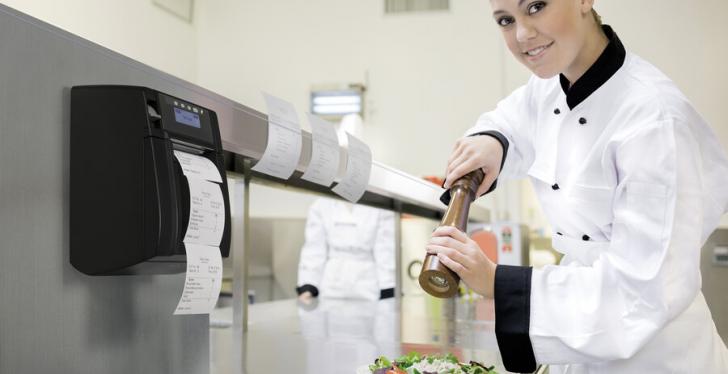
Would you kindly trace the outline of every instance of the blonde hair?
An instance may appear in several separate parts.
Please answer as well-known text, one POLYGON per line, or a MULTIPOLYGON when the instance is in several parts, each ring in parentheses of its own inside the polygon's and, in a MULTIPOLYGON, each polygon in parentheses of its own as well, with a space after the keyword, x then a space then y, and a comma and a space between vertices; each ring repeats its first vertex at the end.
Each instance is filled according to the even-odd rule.
POLYGON ((595 21, 598 26, 602 26, 602 21, 601 16, 597 13, 595 9, 592 9, 592 15, 595 21))

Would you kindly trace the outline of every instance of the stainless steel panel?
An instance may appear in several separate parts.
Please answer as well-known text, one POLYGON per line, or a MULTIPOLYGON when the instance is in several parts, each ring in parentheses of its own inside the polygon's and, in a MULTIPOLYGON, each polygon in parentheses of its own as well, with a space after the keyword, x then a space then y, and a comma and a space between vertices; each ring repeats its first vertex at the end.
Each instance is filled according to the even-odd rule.
MULTIPOLYGON (((357 368, 368 365, 379 355, 393 357, 415 350, 426 354, 452 352, 462 360, 476 360, 495 365, 499 373, 508 373, 503 368, 494 332, 494 316, 492 300, 438 299, 425 295, 373 301, 321 299, 315 308, 305 307, 294 300, 284 300, 250 306, 249 329, 245 337, 247 344, 245 359, 247 373, 355 373, 357 368)), ((226 341, 232 333, 228 327, 211 329, 211 339, 214 345, 219 341, 226 341)), ((238 373, 223 362, 215 365, 219 373, 238 373)), ((223 309, 215 311, 215 318, 223 318, 230 313, 223 309)))
MULTIPOLYGON (((191 89, 190 85, 148 68, 0 5, 0 152, 0 341, 0 373, 22 374, 27 373, 205 373, 209 371, 208 316, 172 316, 182 290, 185 275, 87 277, 69 265, 68 228, 69 206, 69 89, 72 85, 107 83, 144 85, 194 100, 201 95, 191 89)), ((108 212, 99 206, 98 218, 102 221, 108 212)), ((102 133, 98 133, 99 141, 112 141, 102 133)), ((99 250, 103 250, 104 243, 98 243, 99 250)))

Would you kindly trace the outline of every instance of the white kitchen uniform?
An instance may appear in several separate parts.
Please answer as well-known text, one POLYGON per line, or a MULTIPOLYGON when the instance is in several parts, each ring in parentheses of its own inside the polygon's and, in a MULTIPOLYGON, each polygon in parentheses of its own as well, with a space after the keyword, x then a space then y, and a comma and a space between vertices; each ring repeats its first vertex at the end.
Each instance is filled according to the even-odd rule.
POLYGON ((496 307, 498 311, 499 287, 505 304, 510 295, 526 294, 523 302, 495 315, 504 322, 498 336, 501 353, 512 367, 518 367, 519 353, 531 354, 537 363, 552 364, 551 373, 728 373, 728 351, 718 335, 701 290, 700 248, 728 208, 728 160, 713 132, 671 80, 638 56, 625 51, 609 26, 605 26, 611 45, 605 53, 618 53, 622 47, 623 65, 573 104, 562 86, 564 77, 542 79, 535 77, 497 105, 496 110, 483 114, 468 134, 496 131, 506 137, 509 147, 500 178, 530 177, 543 208, 554 230, 553 247, 565 255, 560 265, 534 269, 504 267, 500 282, 496 273, 496 307), (527 346, 524 350, 513 319, 522 318, 527 346))
POLYGON ((392 292, 395 284, 394 271, 395 261, 394 244, 394 216, 392 212, 332 199, 319 199, 311 205, 307 220, 304 245, 301 252, 298 273, 299 290, 311 285, 324 297, 378 300, 384 289, 392 292))

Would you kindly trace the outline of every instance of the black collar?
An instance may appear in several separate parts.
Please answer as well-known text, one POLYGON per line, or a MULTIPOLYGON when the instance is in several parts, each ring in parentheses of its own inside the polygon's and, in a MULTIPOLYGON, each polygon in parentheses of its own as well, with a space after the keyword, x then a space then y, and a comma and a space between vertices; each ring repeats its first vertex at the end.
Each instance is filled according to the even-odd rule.
POLYGON ((567 104, 571 110, 584 100, 595 91, 617 72, 624 62, 626 54, 625 48, 611 27, 603 24, 602 28, 609 41, 608 45, 590 68, 569 88, 570 83, 564 75, 560 73, 560 83, 563 91, 566 95, 567 104))

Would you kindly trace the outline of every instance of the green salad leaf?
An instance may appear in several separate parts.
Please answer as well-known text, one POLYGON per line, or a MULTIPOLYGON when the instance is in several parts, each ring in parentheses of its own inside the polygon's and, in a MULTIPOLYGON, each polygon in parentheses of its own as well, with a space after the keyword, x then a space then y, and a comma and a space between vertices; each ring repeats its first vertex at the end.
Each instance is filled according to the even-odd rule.
POLYGON ((372 365, 369 365, 369 368, 372 373, 379 369, 390 369, 396 366, 410 374, 422 374, 417 368, 411 367, 425 360, 428 364, 432 364, 439 360, 451 363, 459 366, 458 368, 448 370, 447 374, 499 374, 494 370, 494 366, 487 367, 479 362, 471 361, 468 363, 460 363, 457 357, 450 353, 443 355, 422 355, 415 351, 413 351, 405 355, 401 356, 391 362, 387 357, 383 356, 378 357, 372 365))
POLYGON ((393 361, 399 368, 406 369, 419 362, 423 359, 417 351, 413 351, 408 354, 401 356, 393 361))
POLYGON ((392 364, 386 356, 381 356, 376 359, 375 360, 374 364, 369 365, 369 368, 372 373, 378 369, 387 368, 391 368, 392 364))
POLYGON ((458 364, 459 362, 458 358, 451 353, 448 353, 444 358, 445 360, 454 364, 458 364))

